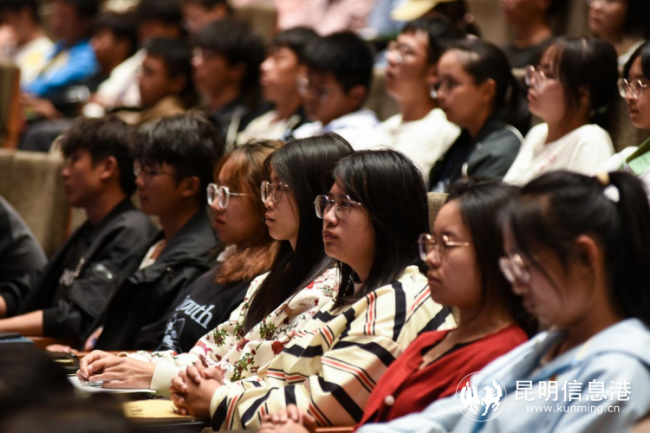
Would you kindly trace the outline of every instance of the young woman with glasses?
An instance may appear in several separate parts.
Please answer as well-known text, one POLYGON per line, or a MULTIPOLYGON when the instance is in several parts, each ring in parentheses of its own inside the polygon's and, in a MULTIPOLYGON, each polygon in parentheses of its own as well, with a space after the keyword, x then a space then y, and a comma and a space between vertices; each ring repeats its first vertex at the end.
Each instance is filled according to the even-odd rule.
POLYGON ((650 18, 650 3, 646 0, 586 0, 589 7, 589 29, 597 36, 608 42, 615 47, 618 57, 618 63, 621 67, 626 64, 633 52, 642 44, 644 39, 650 38, 650 28, 647 23, 650 18))
POLYGON ((594 174, 598 169, 615 151, 608 132, 598 125, 609 102, 616 95, 616 83, 618 76, 615 51, 610 44, 599 38, 564 37, 556 40, 546 49, 537 67, 528 66, 527 70, 528 98, 530 111, 545 122, 534 127, 529 131, 516 159, 503 180, 507 182, 521 185, 542 174, 554 170, 568 170, 586 174, 594 174))
POLYGON ((509 169, 517 154, 523 138, 519 132, 512 124, 518 124, 526 113, 518 89, 519 83, 512 74, 511 67, 504 53, 493 44, 479 40, 467 40, 453 44, 443 55, 438 62, 438 80, 434 87, 433 95, 449 120, 462 128, 462 133, 442 158, 438 160, 431 171, 429 183, 432 190, 445 192, 453 182, 464 177, 489 177, 502 178, 509 169))
MULTIPOLYGON (((626 102, 631 121, 635 128, 650 131, 650 42, 647 42, 634 52, 624 69, 623 76, 618 82, 619 92, 626 102)), ((639 177, 645 185, 650 197, 650 162, 647 162, 647 155, 650 150, 650 138, 638 146, 628 147, 611 158, 602 167, 604 171, 623 170, 630 171, 639 177)))
POLYGON ((285 409, 292 404, 310 413, 319 425, 352 425, 360 421, 370 393, 392 362, 399 357, 422 330, 445 328, 455 325, 450 312, 431 300, 426 279, 413 264, 418 258, 417 235, 428 230, 427 199, 423 179, 415 165, 403 155, 391 150, 358 152, 342 159, 337 165, 325 189, 328 193, 315 198, 316 214, 323 219, 322 232, 325 252, 339 264, 340 290, 334 302, 323 308, 257 376, 248 378, 233 386, 214 378, 208 370, 191 367, 173 381, 172 400, 184 412, 212 418, 213 430, 258 427, 264 415, 285 409))
MULTIPOLYGON (((233 194, 246 194, 263 199, 257 202, 264 205, 265 219, 270 237, 281 242, 269 273, 254 279, 244 296, 243 301, 232 313, 230 317, 203 336, 188 353, 178 355, 172 350, 150 353, 142 352, 126 357, 116 357, 100 352, 93 352, 82 361, 78 375, 82 380, 97 381, 112 381, 102 386, 110 388, 150 388, 166 391, 175 375, 185 367, 196 362, 216 367, 219 375, 229 381, 236 381, 253 375, 279 353, 297 334, 308 320, 335 297, 339 286, 338 275, 333 262, 324 252, 319 220, 313 212, 313 197, 320 191, 323 177, 329 174, 338 160, 353 151, 348 143, 338 136, 333 134, 294 141, 270 154, 264 162, 264 179, 277 179, 282 185, 282 189, 275 189, 265 181, 250 178, 240 171, 240 184, 220 178, 220 184, 209 189, 210 197, 217 209, 225 204, 234 214, 227 216, 225 212, 216 212, 215 221, 218 228, 231 220, 252 216, 235 215, 234 211, 247 197, 233 194), (261 194, 248 192, 242 185, 255 181, 270 186, 261 190, 261 194)), ((255 219, 261 223, 262 208, 256 206, 255 219)), ((200 319, 205 311, 197 311, 192 314, 200 319)), ((230 221, 230 237, 235 224, 230 221)), ((269 257, 257 257, 268 262, 269 257)))

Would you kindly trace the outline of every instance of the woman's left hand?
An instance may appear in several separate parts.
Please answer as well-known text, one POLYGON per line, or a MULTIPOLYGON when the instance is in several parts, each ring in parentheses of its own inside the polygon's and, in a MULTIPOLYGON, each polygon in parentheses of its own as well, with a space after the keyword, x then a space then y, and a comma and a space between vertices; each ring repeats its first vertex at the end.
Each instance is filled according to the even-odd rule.
POLYGON ((201 363, 197 361, 194 366, 190 366, 184 371, 180 372, 178 376, 172 380, 172 386, 170 387, 171 399, 180 414, 194 416, 203 419, 208 419, 211 417, 210 410, 211 401, 214 394, 218 388, 225 384, 218 371, 214 368, 204 367, 201 363))

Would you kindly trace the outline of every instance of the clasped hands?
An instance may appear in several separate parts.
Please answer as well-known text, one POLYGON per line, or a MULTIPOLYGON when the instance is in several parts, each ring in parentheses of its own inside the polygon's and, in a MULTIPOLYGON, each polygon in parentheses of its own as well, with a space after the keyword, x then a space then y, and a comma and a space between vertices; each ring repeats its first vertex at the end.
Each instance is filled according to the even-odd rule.
POLYGON ((179 414, 184 415, 189 415, 204 419, 211 419, 210 408, 212 398, 217 389, 224 385, 224 381, 218 369, 205 365, 200 361, 196 361, 193 365, 188 367, 173 379, 170 389, 171 399, 179 414))

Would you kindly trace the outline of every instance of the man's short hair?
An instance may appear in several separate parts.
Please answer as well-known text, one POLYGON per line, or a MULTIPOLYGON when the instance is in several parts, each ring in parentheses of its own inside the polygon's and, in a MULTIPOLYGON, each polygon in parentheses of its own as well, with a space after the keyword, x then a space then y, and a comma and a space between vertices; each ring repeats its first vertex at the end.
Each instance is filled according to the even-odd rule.
POLYGON ((271 48, 287 48, 294 52, 298 58, 299 62, 303 63, 304 52, 307 45, 319 37, 317 33, 312 29, 304 27, 296 27, 281 32, 274 38, 271 44, 271 48))
POLYGON ((165 64, 169 76, 174 78, 182 75, 185 79, 186 84, 180 96, 182 96, 188 106, 192 106, 198 98, 195 91, 192 75, 192 51, 190 45, 183 40, 166 38, 155 38, 146 43, 145 48, 148 55, 154 56, 160 58, 165 64))
POLYGON ((86 18, 91 19, 95 18, 98 14, 101 8, 101 0, 62 0, 66 3, 69 4, 75 8, 79 16, 86 18))
POLYGON ((199 30, 195 37, 195 45, 200 48, 213 51, 225 57, 229 65, 245 65, 246 71, 242 84, 242 93, 250 93, 259 87, 260 67, 266 56, 266 49, 263 39, 256 33, 247 24, 234 19, 224 19, 208 23, 199 30))
POLYGON ((142 23, 148 21, 158 21, 170 25, 176 25, 182 28, 182 23, 183 17, 179 0, 141 0, 135 10, 136 18, 138 23, 142 23))
POLYGON ((233 10, 228 0, 181 0, 181 4, 195 4, 199 5, 205 9, 208 10, 212 9, 218 5, 224 5, 229 15, 233 10))
POLYGON ((184 177, 197 176, 200 181, 200 201, 205 204, 207 185, 213 181, 214 171, 217 160, 224 154, 224 147, 217 131, 201 112, 190 112, 185 114, 158 119, 144 125, 138 129, 134 137, 134 157, 144 165, 156 165, 165 163, 173 167, 177 175, 177 180, 184 177))
POLYGON ((129 56, 133 55, 138 49, 138 43, 137 28, 134 14, 127 12, 122 13, 114 12, 103 12, 95 19, 93 28, 94 32, 106 29, 113 33, 117 39, 125 40, 129 42, 131 47, 129 54, 129 56))
POLYGON ((365 86, 369 91, 372 81, 372 73, 374 61, 373 51, 369 45, 353 32, 346 31, 336 33, 314 40, 306 47, 304 55, 304 63, 313 73, 331 73, 346 93, 355 86, 360 85, 365 86))
POLYGON ((441 15, 437 16, 419 18, 406 24, 401 33, 415 33, 419 31, 425 32, 428 36, 428 63, 433 64, 437 63, 449 44, 466 37, 465 32, 460 29, 449 19, 441 15))
POLYGON ((83 119, 75 123, 63 136, 60 141, 61 148, 66 158, 79 150, 84 149, 89 152, 94 164, 112 155, 118 162, 120 185, 125 194, 130 195, 134 193, 136 188, 133 170, 133 157, 131 145, 132 128, 115 116, 109 116, 99 119, 83 119))
POLYGON ((28 8, 35 22, 39 22, 39 0, 0 0, 0 12, 6 11, 19 12, 24 8, 28 8))

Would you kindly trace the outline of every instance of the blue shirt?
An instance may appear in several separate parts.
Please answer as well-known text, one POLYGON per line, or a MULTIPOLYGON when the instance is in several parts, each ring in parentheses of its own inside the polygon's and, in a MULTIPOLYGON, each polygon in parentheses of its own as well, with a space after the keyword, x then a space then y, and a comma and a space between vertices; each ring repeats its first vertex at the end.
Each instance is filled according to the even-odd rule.
POLYGON ((97 72, 98 66, 94 51, 89 40, 85 39, 70 47, 66 47, 63 41, 59 41, 55 45, 52 53, 48 56, 48 60, 46 65, 36 78, 24 88, 24 90, 39 97, 48 97, 72 84, 83 81, 97 72))

